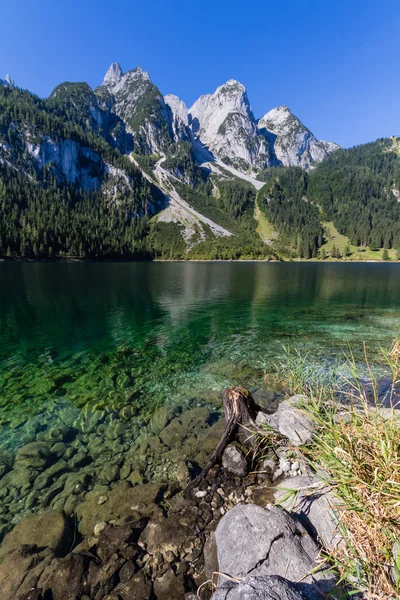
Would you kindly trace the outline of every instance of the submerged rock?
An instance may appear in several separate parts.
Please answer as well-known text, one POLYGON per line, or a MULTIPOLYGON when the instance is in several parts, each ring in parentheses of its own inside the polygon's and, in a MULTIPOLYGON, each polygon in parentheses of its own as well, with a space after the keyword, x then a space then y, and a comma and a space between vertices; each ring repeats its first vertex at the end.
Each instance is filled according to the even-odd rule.
POLYGON ((27 516, 20 520, 13 530, 6 535, 2 543, 0 550, 0 559, 14 550, 24 545, 37 547, 38 551, 49 548, 57 555, 61 556, 68 551, 72 543, 73 537, 73 533, 68 522, 63 514, 59 512, 47 512, 40 514, 27 516))
POLYGON ((132 516, 139 512, 141 514, 146 515, 150 514, 157 508, 156 503, 161 497, 166 488, 165 484, 151 484, 139 485, 132 488, 127 486, 126 482, 122 482, 109 493, 107 501, 99 504, 99 500, 105 495, 101 492, 97 493, 91 492, 83 503, 77 506, 76 511, 79 522, 78 528, 82 535, 87 536, 92 534, 95 526, 99 522, 104 521, 108 522, 117 520, 124 517, 132 516))

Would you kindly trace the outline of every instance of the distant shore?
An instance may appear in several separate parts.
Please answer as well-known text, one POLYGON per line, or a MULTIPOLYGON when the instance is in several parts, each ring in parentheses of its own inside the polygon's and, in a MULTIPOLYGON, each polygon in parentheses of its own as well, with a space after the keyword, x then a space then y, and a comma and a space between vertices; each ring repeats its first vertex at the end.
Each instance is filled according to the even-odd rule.
POLYGON ((190 263, 287 263, 295 263, 332 264, 366 264, 370 263, 379 264, 399 264, 400 260, 373 260, 369 259, 361 260, 343 260, 339 259, 335 260, 303 259, 229 259, 171 259, 164 258, 143 259, 103 258, 86 259, 86 258, 35 258, 7 257, 9 258, 0 257, 0 263, 96 263, 190 263))

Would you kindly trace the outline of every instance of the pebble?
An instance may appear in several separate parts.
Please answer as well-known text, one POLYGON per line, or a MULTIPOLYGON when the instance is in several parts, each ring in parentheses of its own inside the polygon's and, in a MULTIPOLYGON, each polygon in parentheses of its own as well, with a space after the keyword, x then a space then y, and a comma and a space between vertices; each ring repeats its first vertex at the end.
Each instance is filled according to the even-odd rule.
POLYGON ((195 494, 196 497, 198 498, 202 498, 206 497, 208 492, 206 491, 197 491, 195 494))
POLYGON ((289 460, 284 460, 280 462, 280 470, 282 470, 284 472, 289 472, 291 469, 291 464, 289 460))
POLYGON ((108 496, 100 496, 98 500, 98 504, 100 505, 104 504, 108 499, 108 496))
POLYGON ((107 522, 103 521, 98 523, 97 523, 94 528, 94 536, 98 537, 103 530, 107 527, 107 522))

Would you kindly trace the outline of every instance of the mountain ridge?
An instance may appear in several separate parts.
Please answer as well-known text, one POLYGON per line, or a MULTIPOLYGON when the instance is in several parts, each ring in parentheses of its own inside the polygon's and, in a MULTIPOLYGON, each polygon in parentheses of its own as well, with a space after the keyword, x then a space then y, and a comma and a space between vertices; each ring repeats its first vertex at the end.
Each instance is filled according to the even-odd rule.
POLYGON ((0 255, 35 257, 107 257, 252 258, 317 256, 325 242, 324 221, 332 224, 353 243, 393 246, 400 243, 396 226, 389 223, 385 209, 397 223, 398 145, 378 143, 374 152, 365 147, 365 163, 382 164, 388 183, 384 187, 375 170, 367 181, 351 152, 342 150, 334 143, 320 140, 284 105, 270 110, 260 119, 255 118, 244 86, 232 78, 211 93, 203 95, 189 109, 179 97, 172 94, 163 95, 147 73, 138 67, 124 73, 119 63, 111 63, 100 86, 93 89, 86 83, 62 82, 45 100, 18 88, 9 76, 0 84, 0 255), (350 194, 356 194, 363 208, 363 225, 361 229, 354 223, 356 210, 350 194), (359 190, 350 192, 351 181, 342 153, 347 152, 359 190), (259 235, 259 219, 278 234, 271 237, 259 235), (339 172, 346 175, 338 196, 336 176, 339 172), (56 236, 58 211, 63 214, 62 228, 56 236), (360 190, 366 185, 370 195, 364 197, 360 190), (90 224, 89 228, 80 221, 85 215, 90 224))

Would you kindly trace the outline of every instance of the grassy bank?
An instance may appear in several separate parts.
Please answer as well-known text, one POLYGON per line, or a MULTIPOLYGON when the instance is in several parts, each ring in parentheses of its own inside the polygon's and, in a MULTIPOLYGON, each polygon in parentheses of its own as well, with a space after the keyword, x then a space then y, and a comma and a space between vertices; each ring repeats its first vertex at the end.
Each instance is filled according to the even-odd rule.
MULTIPOLYGON (((347 376, 341 381, 341 388, 345 384, 347 391, 343 403, 338 405, 337 398, 338 387, 326 382, 318 374, 313 379, 305 360, 299 357, 290 357, 285 365, 285 386, 290 394, 304 394, 309 400, 304 405, 304 411, 315 420, 318 426, 318 433, 311 444, 303 449, 304 454, 311 465, 322 471, 338 500, 337 515, 344 543, 331 553, 326 553, 326 558, 344 581, 361 590, 368 599, 391 599, 400 598, 400 412, 390 408, 382 409, 378 403, 378 386, 365 351, 365 365, 371 384, 366 392, 354 360, 350 356, 346 368, 347 376)), ((382 352, 382 358, 390 369, 393 377, 393 382, 398 382, 400 375, 400 342, 395 341, 390 352, 382 352)))

